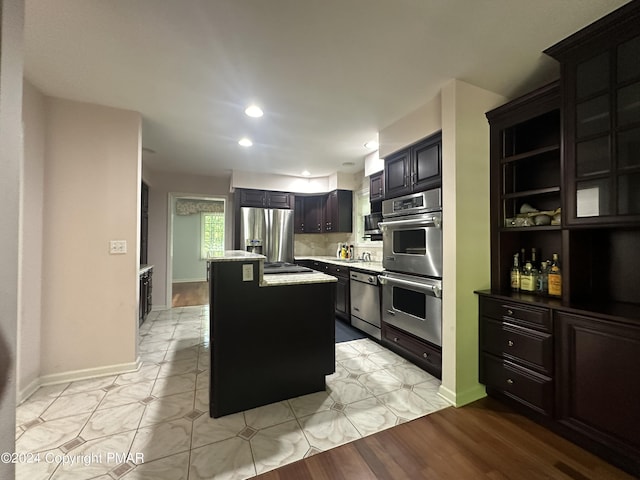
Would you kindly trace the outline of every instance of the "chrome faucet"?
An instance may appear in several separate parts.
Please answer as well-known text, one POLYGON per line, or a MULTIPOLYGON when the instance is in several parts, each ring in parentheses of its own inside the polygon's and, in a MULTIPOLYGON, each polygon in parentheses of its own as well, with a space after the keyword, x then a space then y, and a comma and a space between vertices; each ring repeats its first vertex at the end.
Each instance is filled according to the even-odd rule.
POLYGON ((362 255, 362 261, 366 262, 370 262, 371 260, 371 253, 369 252, 363 252, 362 255))

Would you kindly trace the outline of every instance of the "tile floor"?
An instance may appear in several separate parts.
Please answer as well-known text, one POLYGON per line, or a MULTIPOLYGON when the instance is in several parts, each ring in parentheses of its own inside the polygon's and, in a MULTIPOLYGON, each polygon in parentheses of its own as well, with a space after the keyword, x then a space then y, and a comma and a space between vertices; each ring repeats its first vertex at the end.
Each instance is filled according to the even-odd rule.
POLYGON ((208 385, 210 360, 208 338, 208 306, 198 306, 151 313, 140 331, 140 351, 143 364, 137 372, 42 387, 17 408, 16 451, 23 454, 23 462, 16 465, 16 479, 90 479, 103 480, 124 479, 183 480, 247 478, 446 407, 447 403, 437 395, 438 380, 367 338, 336 344, 336 372, 327 378, 327 390, 216 419, 208 416, 208 385))

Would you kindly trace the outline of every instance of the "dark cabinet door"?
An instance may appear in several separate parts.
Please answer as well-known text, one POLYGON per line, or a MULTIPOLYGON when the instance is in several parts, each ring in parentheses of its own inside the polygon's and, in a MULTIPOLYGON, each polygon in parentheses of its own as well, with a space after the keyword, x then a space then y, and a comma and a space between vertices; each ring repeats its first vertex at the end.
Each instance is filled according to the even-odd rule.
POLYGON ((559 382, 562 386, 559 416, 562 423, 606 446, 610 446, 630 453, 640 459, 640 409, 637 402, 640 397, 640 382, 638 374, 640 370, 640 326, 619 324, 591 317, 559 312, 557 316, 560 332, 560 345, 557 351, 560 355, 559 382))
POLYGON ((305 233, 318 233, 323 231, 323 214, 325 199, 324 194, 319 196, 313 196, 305 197, 304 201, 305 233))
POLYGON ((431 137, 423 142, 411 148, 411 177, 412 191, 423 191, 431 187, 435 188, 441 185, 441 135, 435 137, 431 137))
POLYGON ((369 194, 370 198, 370 202, 378 201, 383 200, 385 196, 384 183, 384 170, 379 172, 375 173, 370 176, 370 189, 369 194))
POLYGON ((350 307, 349 303, 350 295, 350 287, 348 278, 340 277, 335 277, 339 280, 337 282, 336 301, 336 305, 335 309, 336 315, 346 320, 350 320, 350 307))
POLYGON ((286 192, 273 192, 269 191, 271 192, 266 192, 266 205, 268 208, 272 208, 291 209, 294 195, 290 193, 286 192))
POLYGON ((305 197, 301 196, 295 196, 294 207, 294 233, 305 233, 305 209, 304 211, 305 203, 305 197))
POLYGON ((385 184, 385 193, 386 197, 391 198, 406 194, 411 192, 410 175, 410 151, 404 150, 385 158, 384 180, 385 184))
POLYGON ((148 263, 148 221, 149 199, 149 188, 146 183, 142 182, 141 187, 141 201, 140 222, 141 226, 140 233, 140 264, 144 265, 148 263))
POLYGON ((348 190, 335 190, 325 196, 324 215, 324 232, 330 233, 333 232, 339 232, 348 233, 352 232, 352 216, 353 212, 352 205, 352 191, 348 190))
POLYGON ((262 190, 242 189, 240 192, 240 207, 266 207, 266 192, 262 190))
POLYGON ((338 197, 336 191, 327 194, 325 199, 324 212, 324 232, 332 232, 335 226, 337 230, 338 224, 338 197))

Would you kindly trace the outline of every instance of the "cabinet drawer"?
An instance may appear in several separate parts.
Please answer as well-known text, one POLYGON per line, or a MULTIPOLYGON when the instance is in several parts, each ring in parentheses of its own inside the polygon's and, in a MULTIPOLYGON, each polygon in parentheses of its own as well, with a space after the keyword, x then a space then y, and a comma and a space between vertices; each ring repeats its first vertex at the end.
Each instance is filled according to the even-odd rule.
POLYGON ((551 331, 551 317, 549 309, 541 308, 528 305, 503 300, 481 297, 480 300, 480 315, 500 320, 520 322, 551 331))
POLYGON ((349 267, 336 265, 332 264, 326 264, 326 272, 331 275, 348 278, 349 276, 349 267))
POLYGON ((523 327, 486 318, 482 318, 480 328, 481 350, 496 355, 524 363, 527 367, 539 370, 549 375, 553 373, 553 343, 551 334, 537 331, 523 327))
POLYGON ((387 324, 384 325, 382 337, 382 343, 401 354, 406 353, 409 359, 438 378, 441 378, 442 366, 442 361, 441 350, 406 333, 387 324))
POLYGON ((505 395, 516 400, 541 413, 552 416, 554 399, 552 379, 516 365, 510 362, 485 353, 481 357, 481 364, 480 381, 488 387, 499 391, 505 395))

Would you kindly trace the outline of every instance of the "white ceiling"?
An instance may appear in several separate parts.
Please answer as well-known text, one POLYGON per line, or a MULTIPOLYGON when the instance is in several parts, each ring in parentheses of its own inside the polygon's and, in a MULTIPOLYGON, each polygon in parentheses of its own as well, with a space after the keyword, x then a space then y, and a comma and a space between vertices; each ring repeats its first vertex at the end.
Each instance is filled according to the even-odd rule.
POLYGON ((156 170, 214 175, 237 170, 297 175, 305 168, 315 176, 362 170, 363 158, 368 152, 362 145, 377 132, 433 98, 443 84, 453 77, 512 98, 558 77, 559 67, 541 51, 627 2, 623 0, 153 0, 26 0, 25 29, 25 76, 46 95, 139 111, 143 118, 143 146, 157 153, 143 153, 143 162, 156 170), (262 106, 266 114, 258 120, 243 115, 244 108, 253 100, 262 106), (236 142, 245 134, 253 139, 254 147, 242 148, 236 142), (356 166, 344 167, 344 162, 355 162, 356 166))

